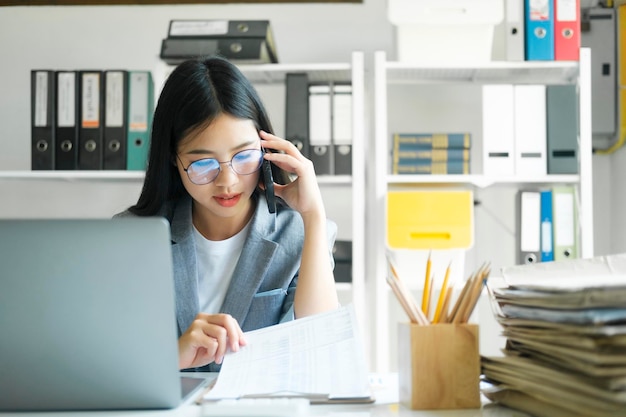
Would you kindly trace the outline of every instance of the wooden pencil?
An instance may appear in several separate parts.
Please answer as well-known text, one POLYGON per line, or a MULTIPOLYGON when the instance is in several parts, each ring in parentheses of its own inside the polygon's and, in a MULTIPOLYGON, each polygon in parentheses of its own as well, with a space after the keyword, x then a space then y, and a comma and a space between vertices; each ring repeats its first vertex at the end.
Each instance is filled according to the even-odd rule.
POLYGON ((422 310, 426 315, 428 314, 429 292, 431 276, 431 251, 429 254, 426 265, 426 270, 425 274, 423 290, 422 299, 422 310))
POLYGON ((445 298, 447 291, 449 276, 450 275, 451 261, 446 270, 444 278, 436 306, 434 315, 433 320, 434 323, 437 323, 441 315, 441 311, 443 307, 444 298, 445 298))
POLYGON ((387 275, 386 280, 388 284, 391 288, 396 298, 409 318, 412 323, 419 323, 418 319, 415 315, 413 310, 410 307, 398 288, 394 278, 387 275))
POLYGON ((464 311, 462 318, 462 322, 466 323, 469 319, 479 300, 483 289, 490 272, 489 266, 482 270, 479 277, 476 281, 475 287, 472 293, 469 301, 464 311))
POLYGON ((400 295, 406 302, 409 307, 413 312, 416 317, 419 324, 425 325, 430 324, 427 318, 422 311, 418 308, 416 303, 409 290, 407 289, 397 273, 391 261, 388 258, 388 263, 398 288, 400 295))
POLYGON ((449 322, 453 322, 458 313, 461 306, 464 301, 466 294, 471 286, 473 276, 472 274, 466 281, 459 295, 452 308, 448 317, 449 322))
POLYGON ((469 314, 471 314, 471 310, 475 304, 475 299, 480 295, 480 291, 482 284, 482 277, 488 265, 484 264, 475 273, 469 281, 468 279, 469 284, 467 292, 463 295, 463 299, 451 323, 465 323, 469 314))

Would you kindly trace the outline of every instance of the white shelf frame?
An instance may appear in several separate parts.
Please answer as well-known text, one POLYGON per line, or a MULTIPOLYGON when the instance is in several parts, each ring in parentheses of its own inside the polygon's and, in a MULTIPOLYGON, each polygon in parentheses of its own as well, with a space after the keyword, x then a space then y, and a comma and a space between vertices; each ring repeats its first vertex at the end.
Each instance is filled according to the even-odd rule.
MULTIPOLYGON (((128 182, 143 181, 145 175, 145 171, 109 170, 67 170, 37 171, 16 170, 12 171, 0 171, 0 180, 41 180, 64 181, 78 181, 82 180, 95 181, 111 181, 128 182)), ((348 185, 353 183, 352 175, 321 175, 316 177, 319 185, 348 185)))
POLYGON ((426 65, 387 61, 385 51, 375 51, 374 64, 374 160, 373 191, 368 206, 375 220, 371 248, 368 254, 368 282, 373 283, 376 316, 372 322, 375 323, 375 370, 386 373, 389 369, 388 293, 385 275, 387 271, 385 255, 386 247, 386 194, 389 187, 401 187, 414 188, 425 185, 444 185, 482 188, 496 186, 522 186, 526 184, 536 184, 568 183, 578 185, 579 221, 581 257, 588 258, 593 256, 592 134, 591 129, 591 53, 589 48, 580 48, 580 62, 549 61, 491 62, 477 65, 473 64, 426 65), (394 84, 451 84, 457 83, 488 84, 577 84, 579 95, 579 175, 549 175, 538 177, 522 177, 500 178, 482 175, 389 175, 387 156, 388 152, 388 107, 387 86, 394 84))

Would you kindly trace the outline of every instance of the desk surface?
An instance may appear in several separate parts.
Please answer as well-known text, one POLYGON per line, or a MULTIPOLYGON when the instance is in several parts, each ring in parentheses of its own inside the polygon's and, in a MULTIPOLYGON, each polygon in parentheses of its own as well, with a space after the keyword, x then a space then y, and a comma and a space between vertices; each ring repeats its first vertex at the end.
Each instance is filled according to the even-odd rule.
MULTIPOLYGON (((308 416, 347 417, 453 417, 523 417, 527 414, 491 404, 486 401, 481 409, 453 410, 441 410, 437 411, 429 410, 410 410, 398 404, 398 395, 397 374, 372 374, 371 378, 373 391, 376 398, 376 403, 372 404, 310 405, 308 416)), ((26 412, 12 413, 6 413, 0 412, 1 417, 77 416, 112 417, 202 417, 202 408, 194 402, 203 391, 199 390, 190 395, 179 407, 169 410, 155 410, 72 412, 42 412, 30 413, 26 412)), ((212 377, 217 374, 196 374, 184 373, 183 376, 193 376, 212 377)))

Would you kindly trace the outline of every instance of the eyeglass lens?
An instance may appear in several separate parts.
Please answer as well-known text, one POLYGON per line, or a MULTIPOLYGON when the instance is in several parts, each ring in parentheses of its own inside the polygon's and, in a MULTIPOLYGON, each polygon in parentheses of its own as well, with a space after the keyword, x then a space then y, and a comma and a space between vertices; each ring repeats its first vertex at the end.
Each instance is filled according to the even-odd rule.
MULTIPOLYGON (((208 184, 214 180, 218 176, 221 169, 221 163, 216 159, 212 158, 208 158, 195 161, 189 165, 186 171, 191 182, 198 185, 208 184)), ((235 173, 242 175, 248 175, 257 171, 261 166, 263 158, 263 154, 261 150, 257 149, 248 149, 236 153, 228 163, 235 173)))

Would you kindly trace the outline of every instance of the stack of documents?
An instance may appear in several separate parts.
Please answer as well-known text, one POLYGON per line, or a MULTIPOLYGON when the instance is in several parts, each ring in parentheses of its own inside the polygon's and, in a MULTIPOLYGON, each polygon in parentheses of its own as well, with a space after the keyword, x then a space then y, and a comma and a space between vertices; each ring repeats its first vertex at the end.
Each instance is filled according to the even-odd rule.
POLYGON ((626 302, 626 255, 611 256, 514 267, 502 270, 509 286, 490 291, 499 322, 503 327, 507 342, 503 357, 482 358, 482 370, 486 381, 493 384, 482 391, 492 401, 539 416, 626 416, 626 302))

